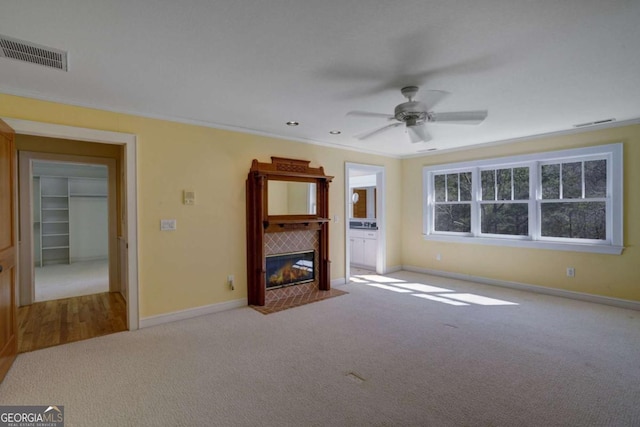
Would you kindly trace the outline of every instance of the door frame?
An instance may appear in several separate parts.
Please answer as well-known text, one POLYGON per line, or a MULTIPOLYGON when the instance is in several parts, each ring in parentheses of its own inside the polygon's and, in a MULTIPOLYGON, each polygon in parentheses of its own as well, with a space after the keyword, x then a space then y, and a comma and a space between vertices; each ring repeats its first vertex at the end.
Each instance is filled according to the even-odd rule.
POLYGON ((376 175, 376 206, 377 216, 376 221, 378 229, 377 240, 376 273, 381 274, 386 273, 386 207, 385 166, 345 162, 345 221, 345 282, 349 284, 350 278, 350 240, 349 236, 350 230, 350 206, 351 202, 350 185, 350 172, 353 170, 366 171, 376 175))
POLYGON ((129 330, 135 330, 139 328, 139 301, 137 211, 137 167, 136 163, 137 143, 136 135, 132 134, 54 124, 4 117, 0 117, 18 134, 22 134, 109 144, 124 145, 123 167, 125 184, 124 188, 126 193, 126 204, 123 208, 126 223, 125 232, 127 251, 127 282, 126 286, 127 302, 127 326, 129 330))
MULTIPOLYGON (((17 165, 15 153, 15 132, 4 122, 0 121, 0 136, 3 145, 0 149, 4 151, 5 138, 7 143, 8 153, 8 182, 2 175, 3 184, 8 184, 8 190, 9 218, 1 218, 9 223, 8 235, 2 240, 8 240, 8 246, 0 248, 0 258, 2 279, 8 279, 8 289, 4 290, 0 303, 2 314, 2 324, 0 325, 2 337, 0 344, 0 382, 4 379, 17 356, 18 342, 17 298, 18 254, 18 241, 17 218, 18 213, 17 198, 17 165)), ((6 224, 2 224, 3 230, 6 224)))
POLYGON ((33 161, 43 161, 63 163, 105 165, 108 171, 108 240, 109 278, 109 292, 126 292, 118 282, 118 263, 117 208, 116 159, 110 158, 27 151, 20 151, 18 156, 19 168, 19 179, 18 177, 20 216, 19 224, 20 234, 19 257, 20 261, 19 278, 19 306, 31 305, 35 300, 34 253, 33 218, 33 161))

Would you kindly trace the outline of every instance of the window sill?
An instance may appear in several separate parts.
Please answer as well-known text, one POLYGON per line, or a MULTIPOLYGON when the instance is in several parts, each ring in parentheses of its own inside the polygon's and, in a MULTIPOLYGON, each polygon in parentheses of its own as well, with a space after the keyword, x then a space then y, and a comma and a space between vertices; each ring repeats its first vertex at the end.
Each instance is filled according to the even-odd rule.
POLYGON ((453 243, 459 243, 513 247, 562 251, 584 252, 614 255, 621 255, 625 247, 620 246, 589 244, 571 243, 565 243, 542 241, 491 238, 481 237, 472 237, 445 235, 429 234, 423 236, 424 240, 453 243))

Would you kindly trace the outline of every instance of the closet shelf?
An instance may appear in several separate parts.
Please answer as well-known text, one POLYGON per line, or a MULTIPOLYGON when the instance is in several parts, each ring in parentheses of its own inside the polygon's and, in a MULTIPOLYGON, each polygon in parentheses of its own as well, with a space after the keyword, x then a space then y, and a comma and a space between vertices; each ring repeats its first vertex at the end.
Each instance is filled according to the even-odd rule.
POLYGON ((71 238, 77 236, 75 230, 79 228, 84 221, 74 224, 76 220, 72 219, 70 215, 75 212, 77 217, 81 211, 85 213, 83 218, 89 222, 90 233, 96 226, 88 216, 97 209, 102 209, 102 204, 107 201, 108 187, 106 178, 90 178, 59 175, 33 175, 33 185, 34 207, 39 212, 32 218, 41 222, 34 224, 34 242, 37 238, 34 248, 37 252, 35 258, 40 267, 51 264, 69 263, 71 259, 71 250, 75 248, 77 244, 71 238), (86 210, 86 205, 91 205, 92 209, 86 210))

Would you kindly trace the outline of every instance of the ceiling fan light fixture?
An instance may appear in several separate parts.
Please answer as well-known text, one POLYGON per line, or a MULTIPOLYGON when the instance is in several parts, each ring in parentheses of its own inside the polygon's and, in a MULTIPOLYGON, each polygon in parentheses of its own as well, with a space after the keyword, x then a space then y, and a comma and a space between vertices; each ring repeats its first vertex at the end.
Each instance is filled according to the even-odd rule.
POLYGON ((409 123, 410 121, 414 124, 426 121, 427 117, 427 107, 423 103, 416 101, 411 101, 400 104, 395 107, 394 113, 394 117, 399 121, 409 123))

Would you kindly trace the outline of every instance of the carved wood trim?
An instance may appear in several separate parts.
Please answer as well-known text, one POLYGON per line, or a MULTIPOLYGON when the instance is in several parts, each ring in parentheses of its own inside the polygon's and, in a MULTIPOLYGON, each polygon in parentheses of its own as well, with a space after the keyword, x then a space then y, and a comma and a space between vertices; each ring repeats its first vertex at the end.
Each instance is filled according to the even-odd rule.
POLYGON ((334 176, 325 176, 323 167, 309 167, 310 161, 277 157, 271 157, 271 163, 263 163, 253 160, 246 183, 246 206, 248 298, 249 304, 263 306, 265 302, 265 272, 266 266, 264 246, 265 234, 297 230, 313 230, 319 233, 318 268, 318 285, 320 290, 330 290, 329 230, 328 187, 334 176), (268 191, 268 179, 276 180, 295 181, 316 183, 317 203, 315 215, 289 215, 269 216, 267 207, 268 191))

